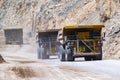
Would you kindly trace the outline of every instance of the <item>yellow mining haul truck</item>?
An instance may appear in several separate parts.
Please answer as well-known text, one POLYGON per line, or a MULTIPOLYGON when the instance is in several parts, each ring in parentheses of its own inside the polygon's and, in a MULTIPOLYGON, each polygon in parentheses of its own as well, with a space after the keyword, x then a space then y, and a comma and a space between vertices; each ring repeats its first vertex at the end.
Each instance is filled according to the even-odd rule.
POLYGON ((84 57, 86 61, 91 60, 102 60, 102 45, 101 30, 104 26, 105 25, 69 25, 71 26, 67 26, 63 27, 63 29, 59 31, 58 36, 58 40, 60 43, 61 44, 59 48, 60 58, 61 61, 75 61, 73 60, 77 57, 84 57))

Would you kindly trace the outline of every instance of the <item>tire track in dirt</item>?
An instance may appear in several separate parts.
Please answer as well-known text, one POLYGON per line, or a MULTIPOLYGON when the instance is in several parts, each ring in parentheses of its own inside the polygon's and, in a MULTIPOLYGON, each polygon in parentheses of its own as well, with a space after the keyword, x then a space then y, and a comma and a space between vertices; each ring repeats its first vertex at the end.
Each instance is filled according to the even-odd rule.
POLYGON ((78 70, 67 66, 53 66, 49 65, 51 66, 47 65, 49 66, 43 65, 41 66, 40 66, 36 68, 38 70, 34 71, 39 75, 37 75, 40 80, 114 80, 112 79, 108 76, 104 75, 106 76, 102 75, 99 75, 94 73, 88 72, 82 70, 78 70))
POLYGON ((82 80, 80 79, 85 80, 113 80, 111 78, 105 75, 104 77, 104 75, 100 75, 93 73, 81 70, 76 69, 68 66, 61 66, 59 67, 63 73, 68 75, 70 79, 75 80, 82 80))

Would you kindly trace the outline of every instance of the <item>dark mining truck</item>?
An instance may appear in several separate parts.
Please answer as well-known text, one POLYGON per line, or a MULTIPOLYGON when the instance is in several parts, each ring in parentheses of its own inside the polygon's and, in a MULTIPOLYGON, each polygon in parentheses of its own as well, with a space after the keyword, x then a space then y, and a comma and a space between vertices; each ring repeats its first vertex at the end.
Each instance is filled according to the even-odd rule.
POLYGON ((58 41, 59 41, 61 45, 59 46, 60 60, 63 61, 74 61, 75 58, 80 57, 85 57, 83 58, 87 61, 94 60, 102 60, 102 45, 101 30, 104 26, 105 25, 69 25, 71 26, 67 26, 63 27, 63 29, 59 31, 58 36, 58 41))
POLYGON ((13 45, 22 45, 23 43, 23 29, 21 28, 14 28, 8 27, 10 28, 4 28, 5 42, 6 44, 13 45))
POLYGON ((60 31, 56 29, 54 30, 50 30, 42 31, 38 31, 38 36, 37 34, 38 41, 37 39, 38 43, 38 59, 46 59, 50 58, 51 55, 58 55, 58 51, 57 47, 58 49, 57 43, 57 39, 58 31, 60 31))

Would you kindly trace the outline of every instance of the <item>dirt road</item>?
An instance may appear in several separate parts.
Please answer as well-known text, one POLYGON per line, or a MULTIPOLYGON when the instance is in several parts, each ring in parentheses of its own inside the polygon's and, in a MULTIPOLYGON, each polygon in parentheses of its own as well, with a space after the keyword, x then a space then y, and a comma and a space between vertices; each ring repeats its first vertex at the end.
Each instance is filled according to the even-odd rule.
POLYGON ((91 61, 77 60, 73 62, 60 62, 59 59, 48 59, 44 60, 38 59, 37 58, 36 54, 28 53, 27 54, 20 52, 22 53, 6 53, 2 54, 5 59, 7 62, 8 63, 0 64, 0 80, 120 80, 120 61, 118 60, 109 60, 95 61, 91 61))

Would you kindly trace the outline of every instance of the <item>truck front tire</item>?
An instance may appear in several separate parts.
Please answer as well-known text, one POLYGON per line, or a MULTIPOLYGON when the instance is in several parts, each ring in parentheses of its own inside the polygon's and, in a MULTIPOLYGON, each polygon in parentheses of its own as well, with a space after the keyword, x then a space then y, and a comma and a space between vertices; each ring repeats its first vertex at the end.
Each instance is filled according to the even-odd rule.
POLYGON ((48 59, 50 57, 46 54, 48 53, 46 52, 44 47, 39 47, 38 50, 38 59, 48 59))

